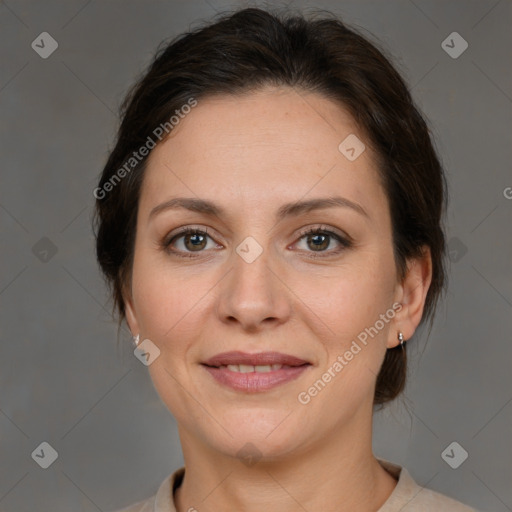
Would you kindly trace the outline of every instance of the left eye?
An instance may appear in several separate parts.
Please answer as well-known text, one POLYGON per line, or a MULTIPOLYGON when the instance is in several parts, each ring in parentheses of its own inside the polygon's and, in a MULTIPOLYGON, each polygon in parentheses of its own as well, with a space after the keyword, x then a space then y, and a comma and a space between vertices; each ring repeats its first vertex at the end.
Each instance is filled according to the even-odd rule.
MULTIPOLYGON (((348 241, 344 239, 340 236, 330 231, 322 229, 314 228, 303 234, 299 240, 300 241, 304 239, 308 248, 315 252, 324 252, 331 244, 332 238, 342 247, 347 247, 350 245, 348 241)), ((336 252, 341 249, 339 247, 337 250, 329 251, 327 252, 336 252)))

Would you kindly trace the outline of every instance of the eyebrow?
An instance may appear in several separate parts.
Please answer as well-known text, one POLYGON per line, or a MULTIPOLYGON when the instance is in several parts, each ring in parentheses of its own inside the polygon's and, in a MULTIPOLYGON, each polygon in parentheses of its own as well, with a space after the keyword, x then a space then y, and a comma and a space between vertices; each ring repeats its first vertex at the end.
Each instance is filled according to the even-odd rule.
MULTIPOLYGON (((278 210, 276 214, 276 220, 279 221, 291 216, 298 216, 316 210, 337 207, 349 208, 367 218, 371 218, 361 205, 343 197, 335 196, 336 197, 318 198, 302 201, 284 204, 278 210)), ((164 211, 181 208, 211 216, 221 217, 225 214, 225 210, 221 207, 210 201, 197 198, 188 198, 180 197, 171 199, 153 208, 149 215, 148 221, 158 214, 164 211)))

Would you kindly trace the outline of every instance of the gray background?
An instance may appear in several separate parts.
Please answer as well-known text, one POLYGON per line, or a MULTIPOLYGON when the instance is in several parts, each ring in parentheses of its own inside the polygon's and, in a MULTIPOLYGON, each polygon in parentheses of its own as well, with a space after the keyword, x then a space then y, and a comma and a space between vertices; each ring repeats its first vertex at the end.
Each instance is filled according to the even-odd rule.
MULTIPOLYGON (((222 10, 247 4, 219 1, 9 1, 0 3, 1 229, 0 318, 0 511, 108 511, 151 496, 165 477, 183 463, 174 420, 155 392, 146 369, 132 354, 128 329, 123 329, 121 347, 116 347, 116 327, 110 316, 110 302, 95 262, 91 218, 94 185, 112 144, 117 123, 115 113, 125 91, 150 60, 158 44, 222 10), (42 59, 30 45, 43 31, 49 32, 60 46, 48 59, 42 59), (30 456, 44 440, 58 452, 58 459, 45 471, 30 456)), ((405 398, 375 416, 375 454, 406 466, 418 482, 486 511, 512 511, 512 347, 510 334, 512 305, 511 238, 512 200, 505 198, 507 187, 512 187, 510 130, 512 95, 511 1, 402 1, 293 2, 291 6, 326 8, 378 38, 388 48, 429 120, 448 174, 451 202, 447 224, 452 259, 449 290, 429 339, 410 344, 410 378, 405 398), (447 466, 440 453, 455 440, 470 454, 457 470, 447 466), (440 45, 455 30, 470 44, 467 50, 455 60, 440 45)))

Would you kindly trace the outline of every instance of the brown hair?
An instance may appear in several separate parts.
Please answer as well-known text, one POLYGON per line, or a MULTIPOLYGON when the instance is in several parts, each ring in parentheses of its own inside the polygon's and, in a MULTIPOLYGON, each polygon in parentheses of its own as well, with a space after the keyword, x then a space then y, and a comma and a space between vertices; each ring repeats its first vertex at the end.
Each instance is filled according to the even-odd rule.
MULTIPOLYGON (((445 281, 445 239, 442 227, 442 219, 446 204, 446 186, 444 174, 425 120, 414 103, 407 86, 384 51, 329 12, 320 18, 307 19, 303 14, 272 13, 254 7, 222 15, 218 19, 176 38, 158 50, 147 71, 127 94, 120 111, 121 122, 114 147, 103 170, 95 194, 97 198, 94 217, 97 258, 111 291, 120 326, 125 316, 123 293, 130 280, 133 257, 139 196, 147 157, 131 162, 132 168, 125 166, 135 152, 154 137, 155 128, 163 125, 192 98, 198 100, 214 94, 236 95, 254 91, 265 86, 287 86, 323 95, 348 110, 366 137, 376 156, 378 167, 390 207, 395 259, 400 279, 405 275, 407 260, 421 255, 423 245, 431 248, 433 280, 427 293, 422 321, 429 317, 431 328, 436 305, 445 281)), ((382 404, 395 398, 404 389, 406 378, 406 348, 398 346, 388 350, 376 383, 374 404, 382 404)))

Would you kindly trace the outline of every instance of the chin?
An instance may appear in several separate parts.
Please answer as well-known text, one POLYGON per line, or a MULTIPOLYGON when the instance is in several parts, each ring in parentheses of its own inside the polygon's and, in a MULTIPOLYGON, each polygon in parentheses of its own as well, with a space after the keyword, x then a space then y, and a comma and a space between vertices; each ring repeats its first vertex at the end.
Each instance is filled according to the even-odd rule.
POLYGON ((239 410, 232 414, 224 414, 226 428, 233 437, 226 435, 222 438, 226 444, 219 449, 239 458, 245 456, 246 452, 256 458, 272 458, 284 456, 296 448, 305 434, 304 429, 289 418, 285 419, 291 412, 279 410, 265 412, 260 409, 252 411, 239 410))

